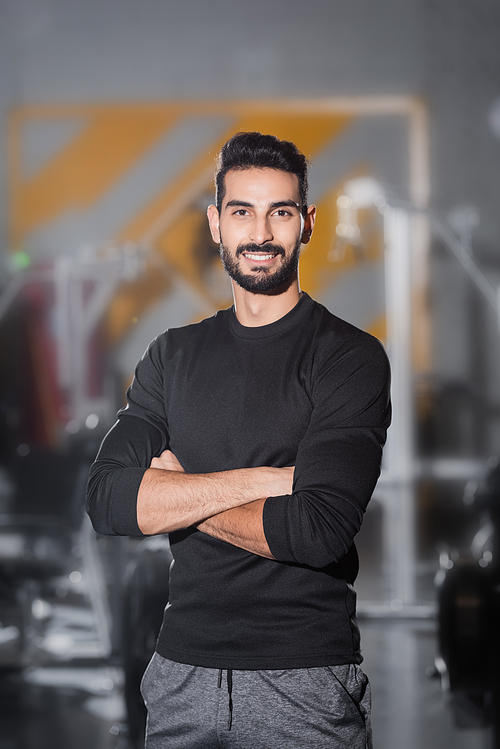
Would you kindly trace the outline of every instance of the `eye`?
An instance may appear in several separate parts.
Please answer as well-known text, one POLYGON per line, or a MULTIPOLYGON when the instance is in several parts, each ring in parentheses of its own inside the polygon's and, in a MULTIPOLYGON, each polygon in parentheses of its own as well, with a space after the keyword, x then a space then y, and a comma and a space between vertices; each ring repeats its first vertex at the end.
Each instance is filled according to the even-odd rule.
POLYGON ((293 214, 288 210, 284 208, 281 208, 276 211, 274 215, 278 216, 279 217, 289 217, 293 214))
POLYGON ((242 208, 235 210, 233 215, 240 216, 244 216, 249 215, 247 210, 243 208, 242 208))

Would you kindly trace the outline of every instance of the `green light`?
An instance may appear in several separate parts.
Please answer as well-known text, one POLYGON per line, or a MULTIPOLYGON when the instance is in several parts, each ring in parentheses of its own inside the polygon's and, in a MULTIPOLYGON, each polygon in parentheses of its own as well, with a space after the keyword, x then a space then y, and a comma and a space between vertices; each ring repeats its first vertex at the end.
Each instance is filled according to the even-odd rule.
POLYGON ((24 269, 28 267, 31 263, 31 259, 28 254, 22 251, 20 251, 13 254, 12 258, 14 266, 18 269, 24 269))

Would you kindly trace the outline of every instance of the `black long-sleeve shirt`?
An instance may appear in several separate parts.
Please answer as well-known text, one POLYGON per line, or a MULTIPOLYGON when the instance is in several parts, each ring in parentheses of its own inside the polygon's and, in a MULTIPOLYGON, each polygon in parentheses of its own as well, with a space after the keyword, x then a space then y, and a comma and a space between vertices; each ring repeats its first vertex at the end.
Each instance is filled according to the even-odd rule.
POLYGON ((277 466, 295 465, 293 494, 266 499, 263 513, 264 533, 275 560, 265 559, 191 528, 169 534, 174 563, 171 570, 170 596, 157 648, 161 655, 180 662, 215 668, 288 668, 321 666, 361 661, 353 584, 359 567, 354 541, 379 474, 382 448, 390 418, 389 369, 386 355, 378 340, 334 316, 304 293, 295 308, 275 323, 255 328, 241 326, 231 308, 197 324, 167 331, 154 340, 138 365, 125 408, 104 441, 89 476, 88 511, 99 533, 140 535, 136 514, 137 491, 151 458, 170 448, 188 473, 203 473, 264 465, 277 466))

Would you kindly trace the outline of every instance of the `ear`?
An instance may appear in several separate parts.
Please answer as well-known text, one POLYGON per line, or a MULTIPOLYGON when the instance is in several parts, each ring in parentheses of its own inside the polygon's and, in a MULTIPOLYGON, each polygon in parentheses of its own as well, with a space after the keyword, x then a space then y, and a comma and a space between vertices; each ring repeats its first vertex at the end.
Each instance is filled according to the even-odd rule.
POLYGON ((212 204, 208 206, 207 213, 208 220, 211 233, 213 239, 215 243, 220 244, 219 219, 219 213, 215 205, 212 204))
POLYGON ((306 215, 304 219, 304 227, 301 238, 301 243, 306 244, 310 241, 314 227, 316 215, 316 206, 312 204, 308 206, 306 215))

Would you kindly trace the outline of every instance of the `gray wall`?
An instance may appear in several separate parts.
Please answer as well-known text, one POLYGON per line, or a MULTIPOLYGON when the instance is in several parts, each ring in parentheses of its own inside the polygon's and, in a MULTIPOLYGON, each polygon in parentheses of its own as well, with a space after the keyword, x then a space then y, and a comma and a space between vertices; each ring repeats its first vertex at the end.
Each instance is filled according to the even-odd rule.
MULTIPOLYGON (((494 137, 487 123, 491 107, 500 94, 500 2, 494 0, 311 0, 307 2, 267 0, 248 2, 213 0, 0 0, 0 137, 5 144, 6 114, 12 105, 46 102, 146 101, 196 97, 216 98, 388 94, 419 94, 429 105, 432 204, 445 213, 458 205, 475 205, 481 218, 472 242, 478 258, 493 275, 499 264, 500 210, 500 139, 494 137)), ((480 324, 484 311, 473 313, 481 304, 454 270, 455 280, 451 281, 451 260, 438 252, 433 268, 432 297, 435 309, 435 370, 442 378, 483 379, 494 400, 498 397, 495 372, 491 357, 479 366, 471 343, 479 338, 472 325, 480 324)), ((4 149, 0 179, 0 245, 5 253, 6 155, 4 149)), ((496 346, 494 326, 487 322, 480 344, 482 351, 496 346)))
MULTIPOLYGON (((495 259, 500 230, 496 196, 500 193, 500 143, 488 129, 488 111, 500 91, 500 4, 495 0, 310 0, 306 2, 271 0, 237 2, 226 0, 99 0, 0 0, 0 120, 4 136, 7 109, 18 103, 145 100, 199 97, 270 97, 383 93, 420 94, 428 102, 431 114, 432 189, 434 198, 444 210, 460 202, 479 206, 482 222, 477 234, 478 249, 495 259)), ((1 169, 2 198, 5 194, 5 169, 1 169)))

